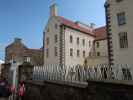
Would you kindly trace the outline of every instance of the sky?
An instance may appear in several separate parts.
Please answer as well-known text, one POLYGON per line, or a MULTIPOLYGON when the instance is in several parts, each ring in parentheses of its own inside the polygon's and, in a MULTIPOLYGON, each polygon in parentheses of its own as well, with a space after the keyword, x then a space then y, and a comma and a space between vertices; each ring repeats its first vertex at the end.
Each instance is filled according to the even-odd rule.
MULTIPOLYGON (((38 48, 42 47, 43 41, 42 43, 43 36, 43 32, 44 28, 47 23, 49 16, 49 7, 51 3, 52 0, 0 0, 0 59, 3 59, 4 61, 5 51, 5 47, 14 41, 14 38, 21 38, 23 42, 27 47, 32 48, 38 48)), ((91 23, 95 23, 96 26, 94 27, 99 27, 105 25, 105 13, 104 6, 105 0, 55 0, 56 3, 58 8, 58 15, 74 21, 80 21, 87 24, 91 23)))

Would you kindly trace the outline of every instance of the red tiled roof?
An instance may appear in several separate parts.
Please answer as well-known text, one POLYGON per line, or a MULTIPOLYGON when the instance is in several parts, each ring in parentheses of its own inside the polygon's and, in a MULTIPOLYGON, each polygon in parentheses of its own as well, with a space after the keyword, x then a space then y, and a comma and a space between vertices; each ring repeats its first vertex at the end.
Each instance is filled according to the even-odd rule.
POLYGON ((65 17, 58 16, 59 21, 64 25, 69 27, 80 31, 91 36, 94 36, 95 37, 95 35, 93 35, 93 33, 89 30, 80 26, 72 21, 69 20, 64 18, 65 17))
POLYGON ((96 42, 98 40, 102 40, 107 39, 106 26, 102 26, 104 27, 96 28, 93 32, 95 33, 96 39, 95 38, 96 42))

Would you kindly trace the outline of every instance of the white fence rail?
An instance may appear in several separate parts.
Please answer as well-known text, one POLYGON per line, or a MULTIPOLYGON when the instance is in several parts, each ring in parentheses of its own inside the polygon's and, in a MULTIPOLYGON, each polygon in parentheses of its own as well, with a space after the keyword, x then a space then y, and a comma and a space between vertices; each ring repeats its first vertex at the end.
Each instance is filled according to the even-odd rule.
POLYGON ((89 66, 65 66, 53 65, 39 66, 35 66, 34 69, 33 76, 33 80, 52 80, 56 81, 61 80, 61 81, 78 82, 83 82, 87 80, 132 80, 133 76, 133 65, 129 65, 127 64, 123 65, 117 64, 119 65, 108 66, 110 65, 105 65, 89 66))

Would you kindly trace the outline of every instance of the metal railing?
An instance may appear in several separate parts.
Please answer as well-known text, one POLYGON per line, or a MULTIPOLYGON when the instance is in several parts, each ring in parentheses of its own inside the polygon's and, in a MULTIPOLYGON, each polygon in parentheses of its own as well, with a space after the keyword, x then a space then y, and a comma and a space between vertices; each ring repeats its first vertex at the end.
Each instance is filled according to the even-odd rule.
POLYGON ((89 66, 67 66, 61 65, 63 66, 57 65, 51 65, 39 66, 35 66, 34 69, 33 76, 33 80, 46 80, 61 81, 78 82, 84 82, 88 80, 121 80, 119 81, 126 80, 132 80, 133 76, 133 66, 131 65, 126 64, 122 65, 123 64, 117 64, 119 65, 108 66, 110 65, 105 65, 89 66))

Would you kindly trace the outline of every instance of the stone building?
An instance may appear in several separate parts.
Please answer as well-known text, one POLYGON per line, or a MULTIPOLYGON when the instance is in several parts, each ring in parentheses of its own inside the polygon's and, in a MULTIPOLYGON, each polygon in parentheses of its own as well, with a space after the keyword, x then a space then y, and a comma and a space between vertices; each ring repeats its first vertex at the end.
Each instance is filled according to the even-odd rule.
POLYGON ((132 44, 133 38, 133 30, 132 25, 133 27, 133 20, 132 22, 133 15, 132 11, 133 7, 133 0, 107 0, 105 4, 106 16, 107 28, 108 46, 109 56, 109 60, 110 64, 131 64, 133 63, 132 58, 133 60, 133 52, 132 54, 133 48, 133 42, 132 44))
MULTIPOLYGON (((100 31, 103 29, 95 29, 93 24, 87 25, 83 23, 78 21, 74 22, 58 15, 57 8, 56 4, 52 4, 50 7, 50 16, 47 24, 44 30, 44 64, 54 64, 73 65, 83 65, 84 63, 85 58, 94 53, 94 42, 106 45, 106 41, 104 42, 105 39, 102 37, 101 39, 99 35, 103 35, 101 33, 97 32, 98 30, 100 31), (97 38, 96 36, 97 34, 97 38)), ((103 53, 101 50, 103 50, 102 45, 101 48, 97 48, 97 54, 99 54, 103 55, 104 54, 104 50, 103 53), (100 54, 99 52, 100 51, 100 54)), ((108 46, 104 46, 106 47, 108 46)), ((106 48, 105 49, 106 52, 106 48)))
POLYGON ((0 77, 2 72, 2 66, 3 68, 2 64, 4 64, 4 61, 2 60, 0 60, 0 77))
POLYGON ((94 30, 95 36, 96 36, 94 41, 93 42, 93 47, 92 51, 89 56, 85 59, 85 64, 91 66, 102 64, 108 64, 108 50, 107 46, 108 48, 107 43, 107 39, 106 26, 104 26, 102 27, 97 28, 94 30))
POLYGON ((79 65, 77 64, 83 65, 85 57, 87 57, 92 48, 93 41, 95 37, 95 36, 92 30, 93 30, 93 27, 80 22, 74 22, 63 17, 59 16, 58 16, 57 12, 57 8, 56 4, 52 4, 50 8, 50 16, 47 24, 44 30, 44 62, 46 65, 49 64, 55 64, 72 65, 79 65))
POLYGON ((43 63, 43 49, 32 49, 28 48, 23 44, 21 39, 17 38, 15 38, 14 42, 7 46, 5 52, 5 63, 7 64, 11 62, 13 60, 14 60, 20 63, 21 64, 25 62, 28 62, 32 64, 33 65, 42 65, 43 63))

